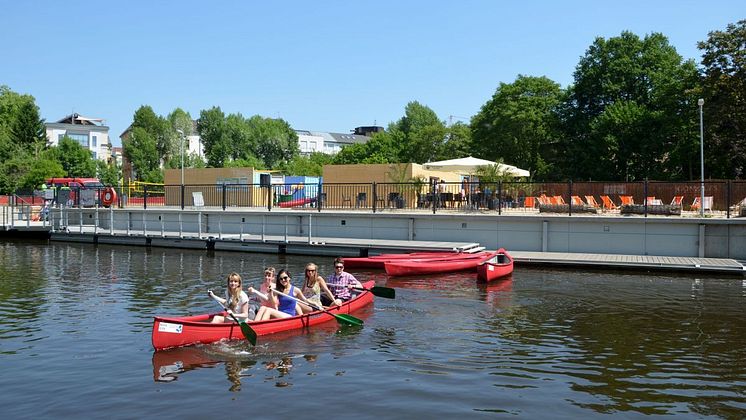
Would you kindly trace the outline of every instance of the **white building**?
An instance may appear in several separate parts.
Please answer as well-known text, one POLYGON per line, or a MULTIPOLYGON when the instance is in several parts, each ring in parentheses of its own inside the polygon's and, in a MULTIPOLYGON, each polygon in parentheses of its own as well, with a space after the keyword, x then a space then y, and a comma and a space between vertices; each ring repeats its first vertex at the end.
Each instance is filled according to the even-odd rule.
POLYGON ((79 143, 85 148, 91 151, 94 159, 106 161, 111 157, 111 145, 109 137, 109 127, 104 125, 104 120, 99 118, 94 118, 84 117, 76 113, 68 116, 54 123, 45 123, 47 137, 49 146, 57 146, 62 138, 66 136, 79 143))
POLYGON ((353 144, 366 143, 374 132, 383 131, 383 127, 357 127, 352 134, 324 132, 318 132, 303 130, 295 130, 298 137, 300 155, 307 156, 314 152, 320 152, 326 154, 333 155, 337 153, 345 146, 353 144))

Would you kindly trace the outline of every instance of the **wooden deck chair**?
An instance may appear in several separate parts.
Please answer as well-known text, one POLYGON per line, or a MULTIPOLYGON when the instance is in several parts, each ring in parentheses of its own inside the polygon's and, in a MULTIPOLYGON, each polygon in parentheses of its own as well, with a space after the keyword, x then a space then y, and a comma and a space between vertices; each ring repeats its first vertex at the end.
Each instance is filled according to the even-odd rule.
POLYGON ((594 208, 599 208, 600 206, 596 201, 593 195, 586 195, 585 197, 588 205, 594 208))
POLYGON ((543 194, 537 198, 540 205, 550 205, 551 203, 550 198, 543 194))
POLYGON ((552 204, 561 205, 566 204, 562 196, 558 195, 559 196, 554 196, 551 198, 552 202, 552 204))
POLYGON ((584 206, 585 204, 581 198, 582 197, 576 196, 571 196, 571 202, 573 206, 584 206))
POLYGON ((679 196, 674 196, 670 204, 671 206, 682 207, 682 204, 684 196, 682 195, 677 195, 679 196))
POLYGON ((621 205, 634 205, 634 201, 633 196, 626 195, 624 196, 620 195, 621 205))
POLYGON ((656 197, 654 196, 650 196, 646 197, 646 203, 648 206, 655 205, 657 201, 656 197))
POLYGON ((524 202, 524 207, 529 208, 534 208, 536 205, 536 197, 530 196, 526 196, 524 202))
POLYGON ((609 196, 607 195, 601 195, 602 202, 603 204, 603 208, 609 210, 613 210, 618 208, 613 202, 609 196))
MULTIPOLYGON (((705 211, 709 210, 711 211, 712 210, 713 198, 712 196, 705 196, 704 199, 704 209, 705 211)), ((691 210, 699 210, 700 208, 700 197, 698 196, 694 198, 694 199, 691 206, 691 210)))

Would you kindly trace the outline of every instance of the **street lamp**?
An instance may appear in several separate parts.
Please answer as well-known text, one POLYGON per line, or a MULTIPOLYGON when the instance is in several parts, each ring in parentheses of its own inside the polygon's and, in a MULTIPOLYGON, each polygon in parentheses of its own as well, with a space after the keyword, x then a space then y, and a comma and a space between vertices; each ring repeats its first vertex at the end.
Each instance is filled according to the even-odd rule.
POLYGON ((183 130, 179 129, 176 129, 177 133, 179 133, 180 137, 180 144, 181 166, 181 182, 182 188, 184 185, 184 134, 183 130))
POLYGON ((703 146, 704 142, 703 135, 703 109, 704 99, 700 98, 697 103, 699 107, 700 111, 700 141, 701 163, 701 177, 700 200, 700 216, 704 218, 704 150, 703 146))

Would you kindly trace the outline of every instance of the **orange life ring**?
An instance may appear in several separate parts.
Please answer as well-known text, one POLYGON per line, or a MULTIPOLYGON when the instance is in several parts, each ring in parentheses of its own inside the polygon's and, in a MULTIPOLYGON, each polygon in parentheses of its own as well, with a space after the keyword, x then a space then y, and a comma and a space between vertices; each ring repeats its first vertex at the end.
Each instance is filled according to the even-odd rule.
POLYGON ((112 188, 108 187, 103 192, 101 201, 104 206, 108 207, 110 206, 116 201, 117 197, 116 191, 112 188))

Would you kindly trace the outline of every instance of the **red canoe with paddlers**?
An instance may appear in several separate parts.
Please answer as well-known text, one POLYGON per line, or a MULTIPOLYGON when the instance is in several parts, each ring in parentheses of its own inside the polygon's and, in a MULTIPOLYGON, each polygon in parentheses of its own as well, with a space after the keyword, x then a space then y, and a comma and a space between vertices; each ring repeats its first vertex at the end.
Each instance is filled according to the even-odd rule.
POLYGON ((180 317, 155 317, 152 330, 152 344, 155 350, 159 350, 200 343, 211 343, 226 339, 246 339, 255 344, 257 336, 264 336, 279 332, 305 328, 336 319, 342 325, 362 325, 363 321, 350 314, 374 302, 374 295, 394 299, 395 289, 374 286, 375 282, 371 280, 364 283, 360 293, 341 305, 286 318, 261 321, 215 323, 209 323, 213 316, 218 315, 226 316, 225 312, 219 313, 180 317))

